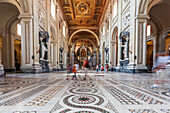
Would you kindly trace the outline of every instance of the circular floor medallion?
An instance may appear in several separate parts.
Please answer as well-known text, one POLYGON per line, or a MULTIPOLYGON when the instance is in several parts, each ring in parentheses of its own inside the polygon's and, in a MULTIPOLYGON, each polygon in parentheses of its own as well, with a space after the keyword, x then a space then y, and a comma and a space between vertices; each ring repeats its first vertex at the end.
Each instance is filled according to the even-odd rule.
POLYGON ((76 112, 73 113, 94 113, 96 112, 88 111, 78 111, 76 112))
POLYGON ((94 84, 81 83, 79 84, 73 84, 72 86, 76 88, 79 87, 94 87, 94 84))
POLYGON ((75 91, 80 92, 91 92, 93 90, 89 89, 83 89, 85 88, 81 89, 78 89, 75 91))
POLYGON ((88 95, 83 95, 79 96, 76 96, 72 98, 72 101, 77 104, 90 104, 96 101, 97 100, 93 97, 88 95))

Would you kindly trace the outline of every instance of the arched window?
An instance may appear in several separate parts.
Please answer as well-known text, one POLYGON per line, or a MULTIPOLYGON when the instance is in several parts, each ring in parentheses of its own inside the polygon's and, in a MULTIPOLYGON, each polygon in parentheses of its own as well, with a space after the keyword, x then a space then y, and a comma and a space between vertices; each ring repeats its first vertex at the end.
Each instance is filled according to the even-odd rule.
POLYGON ((53 1, 54 0, 51 0, 51 14, 54 19, 55 19, 55 5, 53 1))
POLYGON ((151 25, 148 25, 147 28, 147 36, 150 36, 151 34, 151 25))
POLYGON ((21 24, 17 24, 17 33, 20 37, 21 35, 21 24))

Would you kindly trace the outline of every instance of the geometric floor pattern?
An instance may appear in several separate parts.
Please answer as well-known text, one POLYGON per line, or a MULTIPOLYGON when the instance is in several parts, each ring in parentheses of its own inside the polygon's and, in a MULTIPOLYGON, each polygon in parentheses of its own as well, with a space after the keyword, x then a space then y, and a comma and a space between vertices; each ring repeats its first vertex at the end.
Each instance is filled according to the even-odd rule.
POLYGON ((72 75, 73 74, 69 75, 69 80, 66 80, 67 74, 66 72, 62 72, 38 74, 8 74, 7 77, 0 77, 0 113, 170 113, 170 77, 167 77, 159 79, 159 87, 151 87, 154 83, 158 81, 157 75, 153 74, 132 74, 111 72, 107 73, 100 73, 96 74, 94 71, 89 72, 86 80, 82 79, 84 75, 83 73, 77 73, 78 80, 71 80, 72 75))

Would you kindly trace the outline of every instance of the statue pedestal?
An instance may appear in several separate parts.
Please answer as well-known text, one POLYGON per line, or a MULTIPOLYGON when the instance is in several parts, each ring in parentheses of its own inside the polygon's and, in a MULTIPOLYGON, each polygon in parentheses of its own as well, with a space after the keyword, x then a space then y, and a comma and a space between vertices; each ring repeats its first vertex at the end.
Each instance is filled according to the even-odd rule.
POLYGON ((47 60, 40 60, 40 63, 42 68, 42 72, 50 72, 49 63, 49 61, 47 60))
POLYGON ((0 76, 4 76, 4 69, 3 65, 0 65, 0 76))
POLYGON ((131 63, 130 63, 127 65, 122 67, 122 64, 117 67, 115 67, 116 71, 119 72, 133 73, 147 73, 148 71, 146 66, 142 65, 138 65, 131 63))
POLYGON ((42 73, 42 68, 39 63, 35 64, 33 66, 33 73, 42 73))
POLYGON ((58 66, 54 66, 53 69, 53 71, 58 71, 58 66))

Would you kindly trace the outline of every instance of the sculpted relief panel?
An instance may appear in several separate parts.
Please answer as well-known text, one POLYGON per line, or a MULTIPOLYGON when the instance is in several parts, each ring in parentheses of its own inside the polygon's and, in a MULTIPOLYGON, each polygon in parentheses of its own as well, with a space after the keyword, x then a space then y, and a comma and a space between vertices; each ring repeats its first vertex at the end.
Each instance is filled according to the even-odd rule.
POLYGON ((130 24, 130 7, 124 14, 123 12, 122 21, 122 30, 125 30, 130 24))
POLYGON ((43 13, 43 12, 40 8, 38 11, 38 17, 39 25, 43 28, 45 29, 45 24, 46 20, 45 17, 45 13, 43 13))

